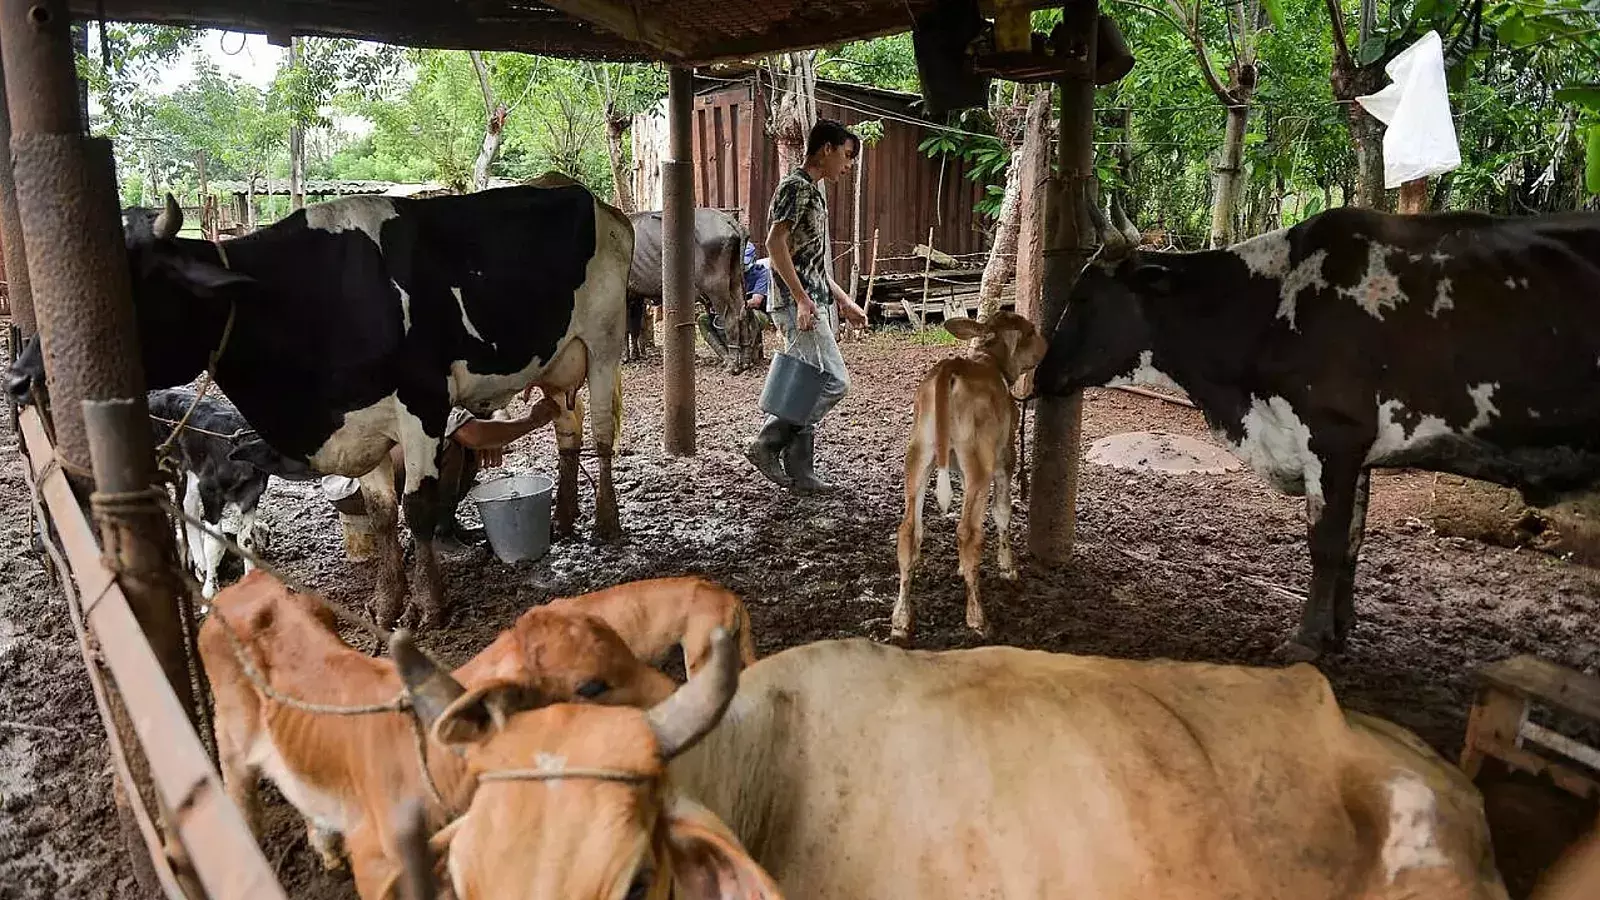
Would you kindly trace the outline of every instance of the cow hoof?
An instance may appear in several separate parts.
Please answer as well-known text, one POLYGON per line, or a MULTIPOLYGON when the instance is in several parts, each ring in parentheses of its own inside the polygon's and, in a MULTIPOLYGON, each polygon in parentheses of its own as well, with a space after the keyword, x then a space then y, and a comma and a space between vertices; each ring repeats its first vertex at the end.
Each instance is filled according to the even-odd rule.
POLYGON ((1276 661, 1287 664, 1316 662, 1322 655, 1320 651, 1299 641, 1299 639, 1291 639, 1278 646, 1273 652, 1272 656, 1276 661))
POLYGON ((894 628, 892 629, 887 642, 897 647, 908 648, 913 644, 911 632, 907 629, 894 628))
POLYGON ((1014 567, 1010 568, 1004 568, 1000 571, 1000 575, 1003 580, 1010 581, 1017 581, 1019 578, 1019 571, 1014 567))
POLYGON ((969 619, 967 623, 968 628, 972 631, 979 637, 985 639, 992 637, 992 629, 986 620, 980 620, 975 623, 969 619))

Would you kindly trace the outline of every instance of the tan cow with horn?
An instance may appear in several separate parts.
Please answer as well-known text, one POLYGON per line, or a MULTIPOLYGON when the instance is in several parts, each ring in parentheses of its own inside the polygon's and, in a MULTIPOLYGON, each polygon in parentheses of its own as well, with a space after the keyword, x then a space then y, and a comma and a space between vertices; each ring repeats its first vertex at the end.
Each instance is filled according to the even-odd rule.
POLYGON ((518 896, 555 900, 725 900, 778 897, 894 900, 1091 897, 1101 900, 1504 900, 1479 796, 1465 777, 1402 728, 1341 710, 1322 675, 1309 666, 1274 669, 1070 656, 998 647, 939 653, 906 651, 861 640, 819 642, 783 651, 739 673, 731 637, 716 634, 711 662, 667 701, 647 711, 551 704, 511 693, 470 695, 397 638, 390 647, 408 684, 425 696, 435 738, 462 751, 479 786, 468 812, 432 841, 461 900, 518 896))

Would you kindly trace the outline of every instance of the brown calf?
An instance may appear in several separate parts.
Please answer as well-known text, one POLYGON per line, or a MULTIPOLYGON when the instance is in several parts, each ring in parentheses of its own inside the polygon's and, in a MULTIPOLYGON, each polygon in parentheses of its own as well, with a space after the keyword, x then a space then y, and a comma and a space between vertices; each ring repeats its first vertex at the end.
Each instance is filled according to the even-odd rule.
MULTIPOLYGON (((365 898, 390 896, 401 872, 394 821, 400 802, 426 796, 410 713, 383 712, 361 715, 330 715, 284 705, 264 695, 244 669, 228 628, 257 672, 276 693, 313 704, 339 706, 378 705, 399 695, 403 684, 391 661, 372 658, 348 646, 336 633, 332 613, 315 595, 294 593, 270 574, 257 570, 219 593, 199 635, 200 655, 214 692, 216 737, 225 788, 255 830, 258 824, 257 777, 265 774, 308 820, 308 835, 328 868, 340 865, 331 835, 342 833, 359 894, 365 898)), ((525 612, 510 629, 455 674, 473 697, 527 690, 543 697, 584 700, 605 705, 651 706, 673 693, 673 681, 637 660, 618 635, 598 619, 581 613, 538 607, 525 612)), ((474 785, 459 756, 430 738, 425 744, 428 770, 446 808, 427 803, 428 827, 438 829, 469 803, 474 785)))
POLYGON ((581 611, 600 618, 619 634, 637 658, 659 665, 674 645, 682 648, 686 673, 691 676, 706 662, 712 630, 719 626, 737 638, 742 668, 757 661, 747 610, 737 595, 721 585, 699 576, 678 576, 635 581, 573 597, 552 599, 549 608, 581 611))
POLYGON ((961 318, 945 321, 945 328, 957 338, 977 341, 966 357, 946 360, 935 365, 918 387, 905 464, 905 510, 898 534, 899 595, 891 617, 892 641, 909 641, 914 628, 914 613, 910 597, 911 573, 919 560, 923 531, 922 511, 929 469, 938 467, 937 498, 941 511, 948 512, 951 500, 950 459, 953 452, 963 475, 963 505, 958 529, 959 571, 967 585, 966 625, 985 636, 990 631, 980 602, 978 569, 982 556, 984 511, 993 481, 993 510, 998 532, 998 558, 1002 577, 1015 580, 1017 573, 1010 544, 1011 490, 1018 411, 1010 387, 1041 360, 1048 346, 1025 317, 1002 311, 986 323, 961 318))

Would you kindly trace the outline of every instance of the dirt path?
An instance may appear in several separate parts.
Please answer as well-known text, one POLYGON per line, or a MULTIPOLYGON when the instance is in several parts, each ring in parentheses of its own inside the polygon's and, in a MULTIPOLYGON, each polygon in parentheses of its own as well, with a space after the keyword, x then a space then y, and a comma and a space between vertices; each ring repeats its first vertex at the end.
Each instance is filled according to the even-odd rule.
MULTIPOLYGON (((855 387, 819 434, 819 468, 847 487, 833 498, 795 500, 756 477, 738 451, 759 423, 760 372, 729 378, 703 361, 698 376, 698 454, 690 459, 666 458, 660 449, 660 364, 627 368, 625 434, 616 468, 627 540, 621 546, 559 545, 541 561, 505 567, 483 552, 445 561, 454 622, 425 641, 451 663, 475 653, 528 605, 634 578, 700 572, 723 581, 747 599, 762 654, 821 638, 885 635, 897 583, 894 537, 901 510, 902 458, 914 386, 925 369, 953 349, 882 333, 844 347, 855 387)), ((1298 602, 1261 585, 1304 591, 1309 574, 1300 501, 1276 495, 1251 474, 1168 477, 1086 466, 1082 475, 1078 550, 1071 566, 1055 572, 1022 561, 1023 578, 1010 584, 994 576, 992 528, 983 587, 995 642, 1073 653, 1269 664, 1271 650, 1298 622, 1298 602)), ((1474 667, 1513 653, 1533 652, 1592 674, 1600 670, 1600 584, 1593 573, 1553 558, 1435 537, 1420 521, 1432 480, 1417 473, 1379 473, 1357 585, 1360 620, 1347 653, 1323 665, 1343 702, 1411 727, 1451 759, 1459 752, 1474 667)), ((6 793, 0 827, 0 896, 107 896, 127 867, 117 859, 105 761, 87 688, 58 597, 26 554, 19 473, 8 442, 0 472, 0 665, 5 677, 0 716, 67 729, 73 738, 0 730, 0 790, 6 793)), ((310 485, 276 482, 263 503, 273 561, 340 601, 359 604, 371 591, 371 571, 342 559, 336 516, 310 485)), ((920 647, 945 648, 979 644, 963 625, 963 591, 955 572, 954 523, 933 513, 917 583, 920 647)), ((1086 398, 1085 438, 1142 429, 1205 435, 1195 411, 1121 392, 1093 391, 1086 398)), ((292 814, 278 808, 267 848, 297 898, 351 897, 347 875, 318 873, 292 814)), ((1517 892, 1543 863, 1539 845, 1554 840, 1529 828, 1562 823, 1541 793, 1513 798, 1506 839, 1523 849, 1502 858, 1507 877, 1517 892)), ((508 470, 554 473, 555 445, 548 431, 528 439, 506 458, 508 470)), ((1027 518, 1025 502, 1018 506, 1015 545, 1024 550, 1027 518)), ((579 525, 585 536, 592 523, 592 497, 586 490, 579 525)))

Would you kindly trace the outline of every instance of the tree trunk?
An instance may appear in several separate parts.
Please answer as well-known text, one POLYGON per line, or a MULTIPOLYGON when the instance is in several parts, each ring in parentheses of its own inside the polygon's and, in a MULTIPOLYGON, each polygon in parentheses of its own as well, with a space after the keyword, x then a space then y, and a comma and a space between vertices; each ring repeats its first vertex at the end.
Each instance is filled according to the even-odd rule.
POLYGON ((473 166, 472 187, 475 191, 483 190, 489 185, 490 169, 500 150, 503 140, 503 129, 507 111, 505 104, 496 100, 481 53, 477 51, 468 52, 478 76, 486 110, 486 126, 483 141, 473 166))
POLYGON ((1049 112, 1051 93, 1041 88, 1028 106, 1022 131, 1023 139, 1022 147, 1015 152, 1008 168, 1006 184, 998 219, 995 237, 982 277, 978 299, 978 319, 986 321, 1000 311, 1004 287, 1011 282, 1017 270, 1017 257, 1022 216, 1021 190, 1030 155, 1040 153, 1044 128, 1040 127, 1049 112))
POLYGON ((1029 116, 1025 122, 1022 147, 1016 164, 1020 166, 1019 205, 1019 226, 1015 259, 1016 311, 1033 321, 1042 301, 1043 221, 1044 194, 1048 189, 1052 161, 1050 151, 1052 146, 1050 125, 1053 85, 1046 84, 1039 87, 1035 102, 1043 102, 1043 112, 1036 118, 1029 116))
POLYGON ((805 163, 805 145, 809 131, 816 119, 815 85, 815 51, 802 51, 769 58, 769 68, 772 73, 769 125, 776 146, 780 178, 805 163))
MULTIPOLYGON (((292 120, 289 135, 289 154, 290 160, 289 183, 291 208, 297 210, 304 208, 304 170, 305 166, 304 133, 303 123, 299 119, 299 103, 295 102, 295 114, 292 120)), ((289 52, 291 69, 299 65, 302 38, 292 38, 289 52)))
POLYGON ((617 114, 614 106, 608 103, 606 110, 606 134, 610 167, 614 185, 613 196, 615 205, 627 215, 638 211, 632 188, 632 177, 624 155, 623 139, 631 124, 631 117, 617 114))
POLYGON ((1227 113, 1227 125, 1218 163, 1215 169, 1215 184, 1209 245, 1213 248, 1226 247, 1235 241, 1238 202, 1243 181, 1242 157, 1250 110, 1248 92, 1240 91, 1237 105, 1229 106, 1227 113))

